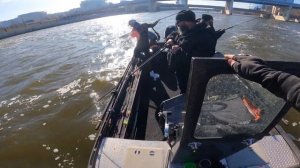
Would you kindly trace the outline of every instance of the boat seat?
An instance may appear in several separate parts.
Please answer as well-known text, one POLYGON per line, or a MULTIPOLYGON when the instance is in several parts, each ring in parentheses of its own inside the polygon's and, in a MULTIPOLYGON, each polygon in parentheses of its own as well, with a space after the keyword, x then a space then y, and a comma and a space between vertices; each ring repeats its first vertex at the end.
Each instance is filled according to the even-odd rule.
POLYGON ((162 168, 167 167, 167 165, 171 148, 165 141, 149 141, 135 140, 112 138, 104 138, 101 144, 96 161, 95 168, 134 168, 162 168))
POLYGON ((164 136, 165 138, 169 137, 169 134, 172 133, 175 128, 181 124, 183 125, 183 120, 185 113, 184 106, 185 108, 185 95, 181 94, 181 95, 176 96, 167 100, 163 101, 160 106, 161 107, 160 109, 161 113, 160 114, 164 120, 164 136))
POLYGON ((226 165, 226 167, 239 167, 256 168, 260 167, 269 168, 293 168, 300 167, 300 162, 292 151, 287 143, 281 135, 275 135, 273 136, 266 136, 262 139, 252 144, 248 147, 240 151, 229 156, 222 160, 222 163, 226 165))

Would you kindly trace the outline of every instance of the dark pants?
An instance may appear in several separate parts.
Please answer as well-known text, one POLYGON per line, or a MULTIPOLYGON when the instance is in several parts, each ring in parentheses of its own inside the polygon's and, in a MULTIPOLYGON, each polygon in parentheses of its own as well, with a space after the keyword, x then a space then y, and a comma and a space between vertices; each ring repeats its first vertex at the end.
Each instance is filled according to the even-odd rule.
POLYGON ((178 85, 180 89, 181 93, 185 93, 187 88, 188 79, 189 75, 189 73, 190 65, 189 67, 190 61, 182 54, 169 54, 168 57, 169 60, 168 61, 169 67, 171 71, 175 71, 177 80, 178 81, 178 85))
POLYGON ((177 69, 176 72, 176 76, 177 78, 180 91, 181 94, 182 92, 182 94, 186 92, 188 80, 189 75, 189 71, 185 69, 177 69))

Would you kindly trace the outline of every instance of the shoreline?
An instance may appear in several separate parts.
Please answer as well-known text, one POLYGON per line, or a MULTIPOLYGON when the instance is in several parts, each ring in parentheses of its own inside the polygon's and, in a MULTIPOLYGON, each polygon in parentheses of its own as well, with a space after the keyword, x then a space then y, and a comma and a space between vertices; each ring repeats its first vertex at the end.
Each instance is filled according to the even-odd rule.
MULTIPOLYGON (((114 11, 112 12, 96 13, 77 16, 69 17, 71 18, 56 20, 58 19, 39 21, 41 22, 34 22, 26 24, 21 24, 13 26, 9 28, 1 28, 0 31, 0 40, 3 39, 19 35, 36 31, 40 30, 68 24, 70 24, 87 20, 111 16, 125 14, 129 14, 128 12, 120 11, 114 11)), ((250 15, 254 15, 267 19, 273 19, 277 20, 276 18, 272 18, 272 15, 268 14, 265 14, 265 11, 234 8, 234 14, 250 15)), ((223 7, 217 7, 213 8, 189 8, 192 10, 211 11, 220 12, 222 13, 224 9, 223 7)), ((171 8, 169 9, 164 9, 159 11, 175 10, 179 10, 183 8, 171 8)), ((140 13, 140 11, 136 12, 129 12, 133 14, 136 13, 140 13)), ((294 23, 297 23, 297 19, 295 19, 294 23)))

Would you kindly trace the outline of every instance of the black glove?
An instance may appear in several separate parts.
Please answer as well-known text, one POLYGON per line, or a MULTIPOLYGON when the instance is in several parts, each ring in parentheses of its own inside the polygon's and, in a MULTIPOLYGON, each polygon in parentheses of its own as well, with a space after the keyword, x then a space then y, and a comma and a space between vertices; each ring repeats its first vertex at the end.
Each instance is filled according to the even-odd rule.
POLYGON ((244 78, 261 84, 266 75, 271 71, 275 71, 273 69, 267 66, 263 60, 258 57, 254 56, 240 55, 236 56, 234 56, 233 59, 236 62, 231 65, 235 72, 244 78))

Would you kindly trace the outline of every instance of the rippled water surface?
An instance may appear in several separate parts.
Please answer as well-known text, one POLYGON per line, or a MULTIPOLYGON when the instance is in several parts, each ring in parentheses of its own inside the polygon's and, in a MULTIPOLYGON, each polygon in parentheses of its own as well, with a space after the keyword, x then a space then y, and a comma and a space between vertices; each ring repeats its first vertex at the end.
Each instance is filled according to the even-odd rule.
MULTIPOLYGON (((86 167, 91 149, 94 143, 93 138, 96 133, 94 129, 97 120, 108 100, 98 103, 97 99, 115 85, 125 69, 133 52, 134 41, 126 38, 121 39, 117 38, 130 30, 127 24, 128 20, 133 18, 143 22, 151 22, 171 14, 177 11, 168 11, 166 12, 148 13, 114 16, 85 21, 38 31, 0 40, 0 97, 0 167, 86 167)), ((260 56, 266 59, 277 59, 293 61, 300 61, 300 28, 299 24, 293 23, 279 22, 272 20, 258 19, 228 30, 219 40, 217 50, 226 53, 246 53, 260 56)), ((225 16, 218 13, 211 13, 215 19, 215 29, 224 28, 253 18, 253 16, 234 15, 230 16, 225 16)), ((174 24, 174 16, 160 22, 156 28, 163 38, 165 26, 174 24)), ((293 112, 291 116, 286 117, 299 125, 291 126, 287 127, 296 132, 300 129, 300 121, 299 113, 293 112)), ((300 132, 292 134, 296 139, 300 137, 300 132)), ((202 12, 196 12, 197 16, 201 17, 202 12)))

